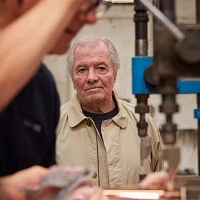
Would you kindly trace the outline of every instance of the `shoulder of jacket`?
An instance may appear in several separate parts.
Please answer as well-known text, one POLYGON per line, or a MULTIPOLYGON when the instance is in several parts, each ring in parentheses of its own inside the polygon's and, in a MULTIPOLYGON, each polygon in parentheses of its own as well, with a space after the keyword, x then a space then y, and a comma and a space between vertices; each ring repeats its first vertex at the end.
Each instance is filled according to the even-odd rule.
MULTIPOLYGON (((129 103, 126 101, 119 99, 119 100, 123 106, 124 108, 125 106, 128 110, 130 107, 130 111, 131 110, 135 108, 135 106, 133 104, 129 103)), ((135 110, 133 110, 133 111, 134 111, 135 110)))
POLYGON ((71 101, 68 102, 64 104, 60 107, 60 117, 59 122, 56 129, 56 137, 58 137, 63 127, 63 126, 66 122, 68 118, 68 112, 70 104, 71 101))
POLYGON ((127 116, 133 117, 137 122, 139 120, 139 116, 136 112, 135 114, 135 105, 131 104, 132 103, 129 103, 126 101, 119 99, 119 103, 120 102, 122 107, 124 111, 125 112, 129 115, 127 116))
POLYGON ((71 105, 71 101, 68 102, 64 104, 60 107, 60 118, 61 118, 67 114, 70 106, 71 105))
POLYGON ((146 114, 146 119, 148 123, 148 128, 151 136, 155 143, 156 141, 156 143, 159 142, 161 139, 160 133, 159 129, 154 120, 151 116, 150 114, 146 114))
MULTIPOLYGON (((135 113, 135 105, 132 104, 127 102, 128 101, 126 101, 119 99, 119 100, 124 108, 129 111, 133 113, 139 121, 139 114, 137 113, 135 113)), ((150 114, 148 113, 146 113, 145 116, 146 119, 149 123, 154 124, 155 124, 154 120, 150 114)))
POLYGON ((146 113, 146 120, 151 123, 154 124, 155 124, 155 122, 152 116, 148 113, 146 113))

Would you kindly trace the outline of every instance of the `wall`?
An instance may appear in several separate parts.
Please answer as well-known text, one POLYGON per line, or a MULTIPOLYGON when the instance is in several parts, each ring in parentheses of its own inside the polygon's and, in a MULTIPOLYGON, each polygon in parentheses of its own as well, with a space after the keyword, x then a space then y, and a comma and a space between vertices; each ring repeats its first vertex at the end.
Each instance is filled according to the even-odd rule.
MULTIPOLYGON (((120 57, 121 63, 121 67, 119 71, 117 81, 115 85, 115 90, 118 94, 120 98, 126 99, 135 104, 135 97, 131 93, 131 58, 135 55, 134 42, 134 38, 133 7, 132 5, 118 5, 112 7, 107 14, 94 25, 84 27, 77 37, 90 33, 97 34, 104 37, 108 38, 115 45, 118 50, 120 57)), ((66 68, 66 55, 58 57, 59 56, 49 56, 44 59, 45 63, 47 63, 54 75, 56 80, 58 89, 60 93, 61 99, 62 104, 70 100, 74 93, 73 87, 70 79, 67 75, 66 68)), ((175 120, 178 124, 180 129, 197 129, 196 120, 193 119, 193 111, 196 107, 196 95, 178 95, 177 99, 180 106, 180 113, 175 115, 175 120)), ((188 0, 178 0, 177 5, 178 14, 177 16, 178 22, 185 23, 194 23, 195 14, 194 9, 194 0, 186 1, 188 0)), ((159 127, 164 121, 164 117, 158 113, 158 106, 160 103, 160 95, 151 95, 149 100, 149 104, 155 107, 155 113, 154 118, 159 127)), ((152 42, 151 37, 152 31, 151 24, 149 24, 149 55, 152 55, 152 42)), ((197 171, 196 164, 196 159, 190 161, 192 167, 197 171)), ((183 168, 187 165, 182 161, 179 168, 183 168)), ((192 153, 195 158, 196 154, 196 148, 192 153)), ((185 148, 182 144, 183 151, 185 152, 185 148)), ((190 157, 189 154, 186 156, 190 157)), ((187 147, 186 150, 187 153, 187 147)))

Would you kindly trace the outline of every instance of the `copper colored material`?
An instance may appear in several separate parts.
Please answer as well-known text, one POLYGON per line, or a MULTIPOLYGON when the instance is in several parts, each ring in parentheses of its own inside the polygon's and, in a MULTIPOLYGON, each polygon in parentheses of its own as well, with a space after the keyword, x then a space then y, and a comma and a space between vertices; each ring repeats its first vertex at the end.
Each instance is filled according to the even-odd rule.
POLYGON ((126 189, 128 190, 108 189, 110 190, 105 190, 102 192, 110 198, 108 199, 115 200, 127 200, 131 199, 136 200, 173 200, 180 200, 180 192, 178 191, 170 191, 172 192, 161 190, 132 190, 126 189))

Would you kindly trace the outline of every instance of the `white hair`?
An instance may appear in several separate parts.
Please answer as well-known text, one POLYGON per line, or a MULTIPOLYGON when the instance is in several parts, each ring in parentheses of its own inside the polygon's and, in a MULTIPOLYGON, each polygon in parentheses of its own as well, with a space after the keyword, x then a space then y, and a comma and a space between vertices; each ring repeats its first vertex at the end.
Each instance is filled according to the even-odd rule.
POLYGON ((107 46, 110 53, 110 58, 112 65, 114 71, 117 76, 117 72, 120 67, 120 65, 119 56, 117 51, 115 47, 108 39, 99 37, 100 36, 92 35, 86 35, 76 40, 70 49, 67 58, 67 67, 69 74, 71 77, 72 79, 72 70, 74 59, 74 53, 77 47, 79 46, 83 47, 87 47, 89 49, 93 49, 97 46, 102 42, 107 46))

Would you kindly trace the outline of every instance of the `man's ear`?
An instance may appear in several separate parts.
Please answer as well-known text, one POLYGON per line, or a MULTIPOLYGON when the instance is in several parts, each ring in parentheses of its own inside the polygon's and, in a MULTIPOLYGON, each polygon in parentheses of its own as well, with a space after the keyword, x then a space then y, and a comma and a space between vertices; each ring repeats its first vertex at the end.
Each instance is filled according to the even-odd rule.
POLYGON ((117 73, 116 75, 115 73, 114 82, 116 82, 117 77, 117 73))
POLYGON ((72 80, 73 86, 76 91, 76 86, 73 80, 72 78, 72 80))
POLYGON ((73 87, 76 91, 76 87, 74 82, 73 75, 70 76, 73 86, 73 87))

